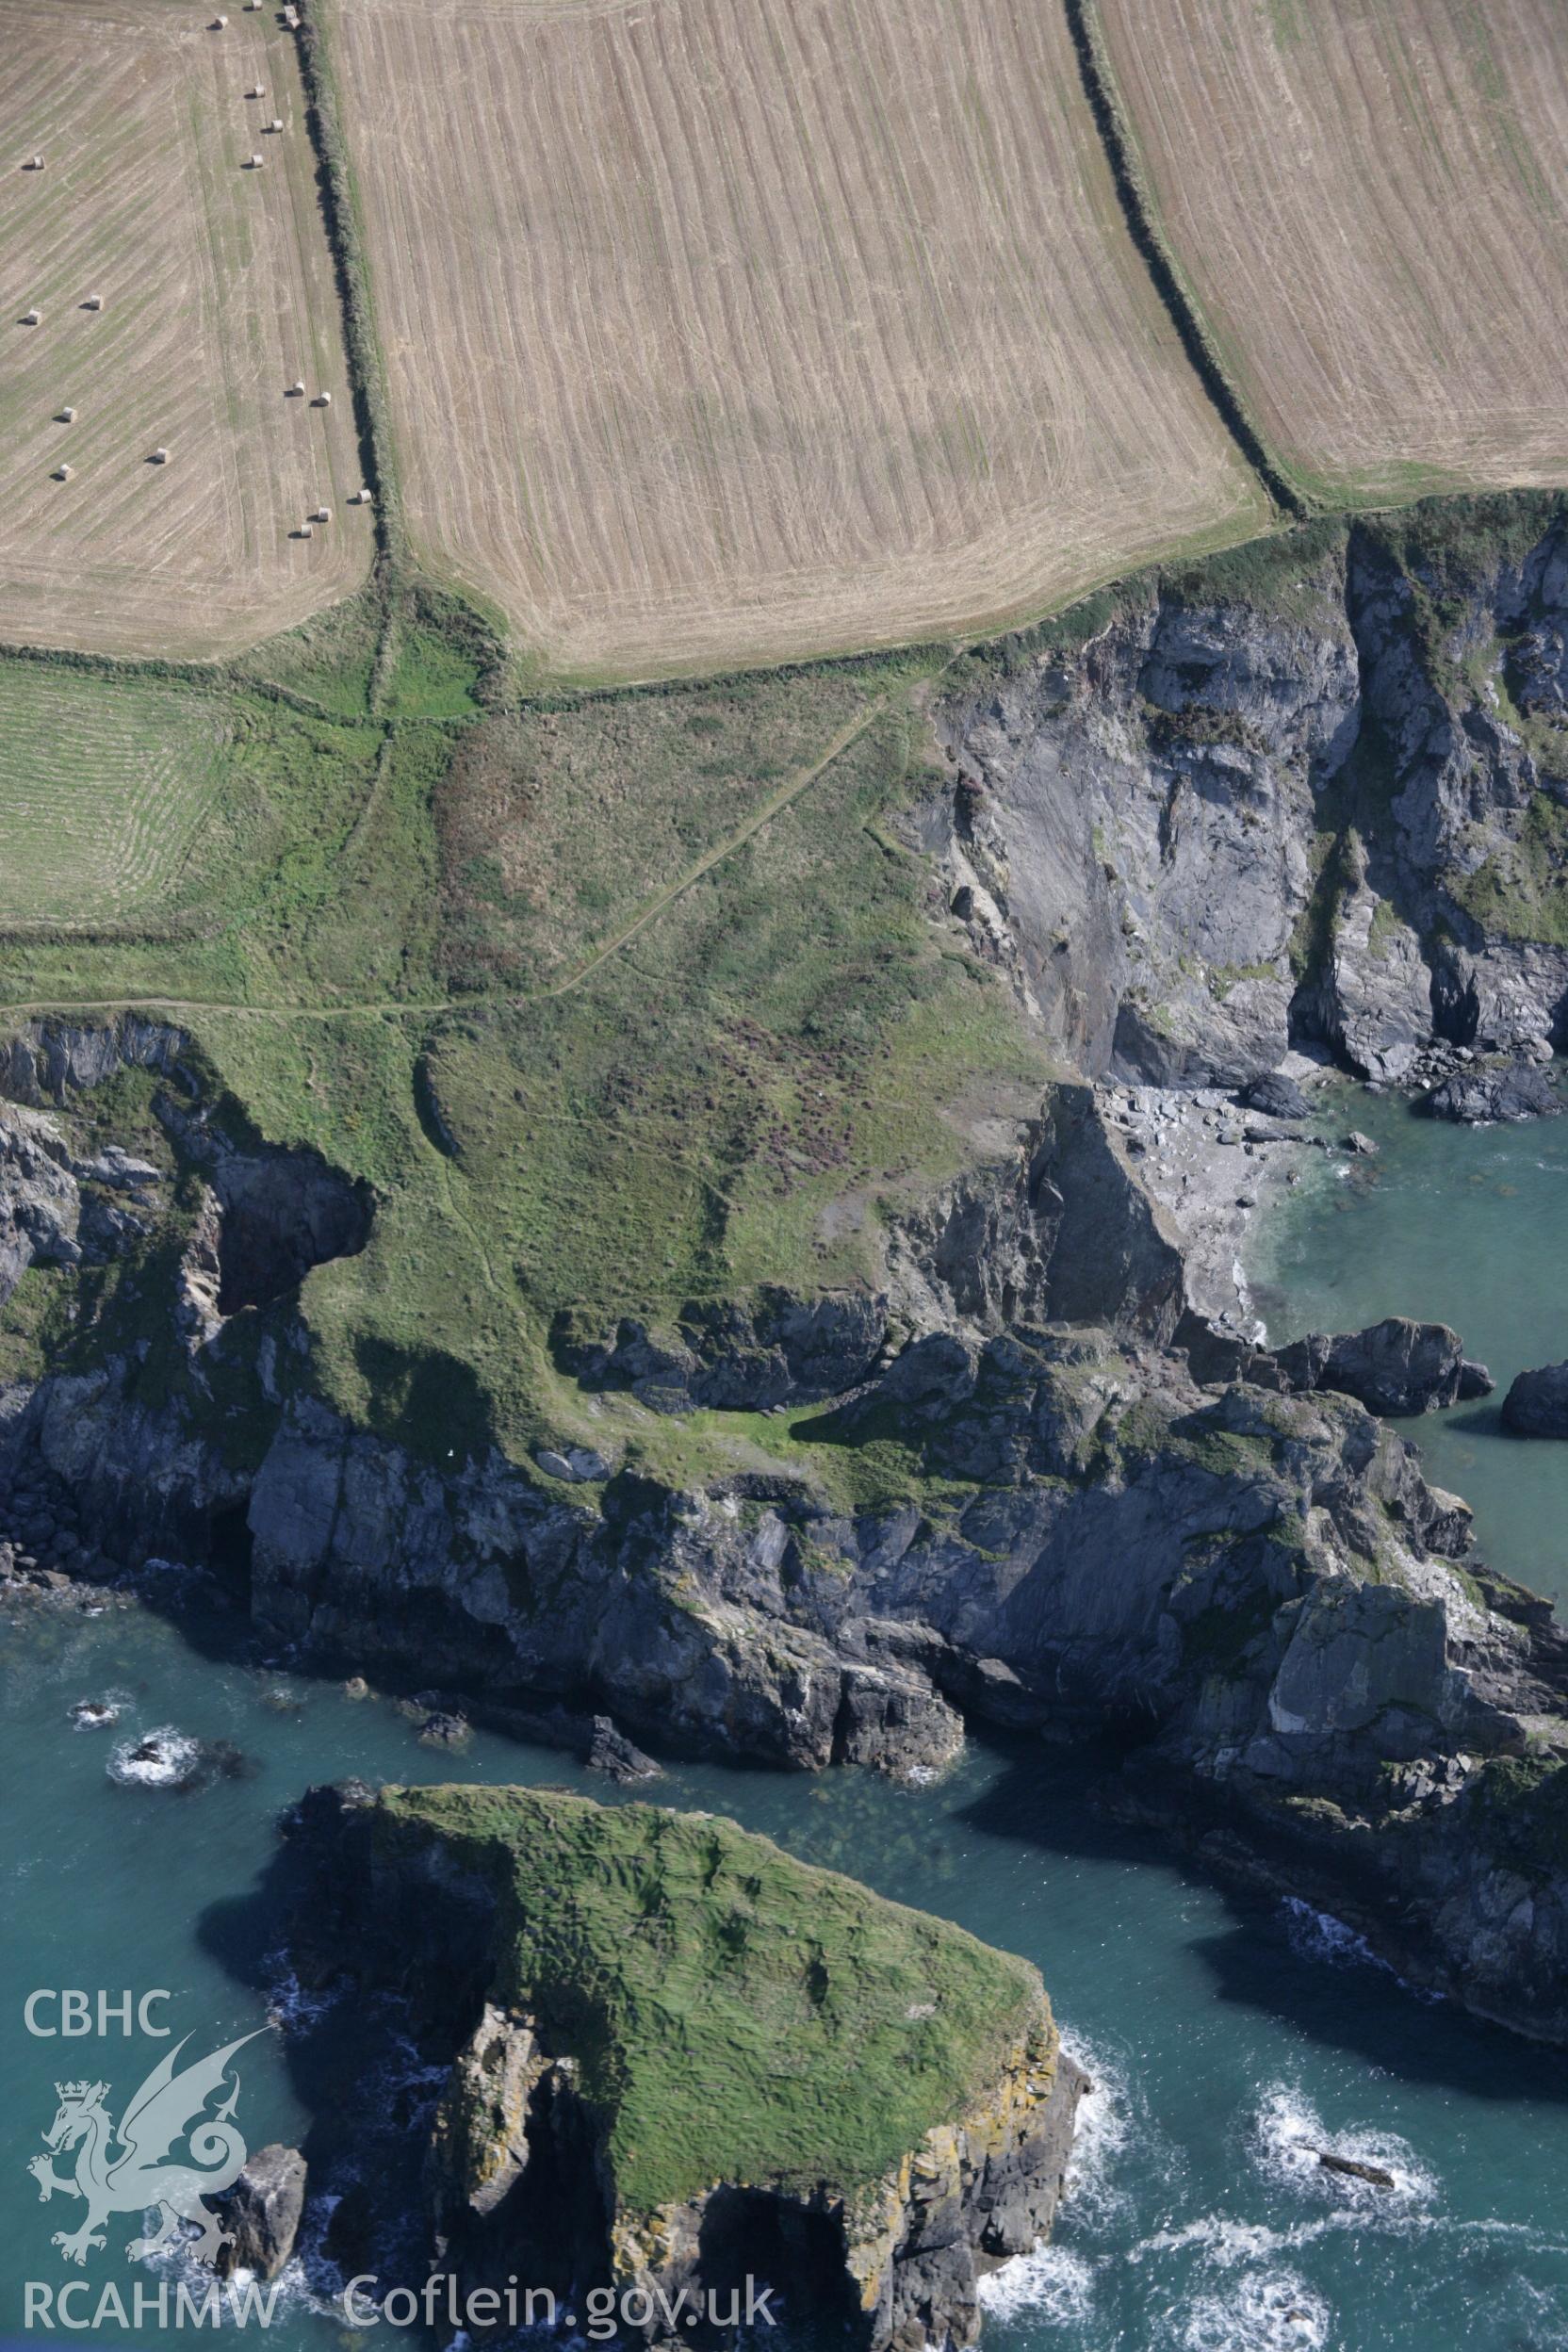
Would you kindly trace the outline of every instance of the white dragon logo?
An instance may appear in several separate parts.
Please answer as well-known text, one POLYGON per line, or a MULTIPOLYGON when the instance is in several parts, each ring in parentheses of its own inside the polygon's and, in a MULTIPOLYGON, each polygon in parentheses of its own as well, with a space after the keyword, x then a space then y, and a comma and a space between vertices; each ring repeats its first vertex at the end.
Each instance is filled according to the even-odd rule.
POLYGON ((181 2223, 196 2224, 202 2234, 186 2250, 208 2265, 232 2239, 202 2199, 233 2185, 245 2161, 245 2144, 232 2118, 239 2089, 237 2078, 211 2117, 202 2116, 206 2100, 220 2088, 233 2054, 256 2035, 253 2032, 176 2074, 174 2068, 188 2035, 168 2052, 132 2098, 117 2128, 104 2105, 110 2086, 105 2082, 56 2083, 60 2105, 43 2139, 49 2153, 33 2157, 28 2165, 45 2201, 56 2192, 87 2199, 87 2213, 78 2230, 54 2232, 53 2242, 67 2259, 85 2265, 88 2250, 106 2246, 105 2222, 111 2213, 160 2209, 157 2230, 127 2246, 132 2260, 167 2248, 181 2238, 181 2223), (57 2173, 51 2157, 72 2148, 77 2150, 74 2179, 57 2173), (197 2165, 162 2161, 183 2136, 197 2165))

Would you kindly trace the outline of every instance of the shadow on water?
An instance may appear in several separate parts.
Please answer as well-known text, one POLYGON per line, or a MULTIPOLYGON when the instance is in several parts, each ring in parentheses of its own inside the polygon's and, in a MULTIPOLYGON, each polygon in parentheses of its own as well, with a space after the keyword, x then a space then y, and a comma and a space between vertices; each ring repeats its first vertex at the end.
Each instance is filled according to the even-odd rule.
MULTIPOLYGON (((426 2269, 424 2170, 436 2098, 452 2052, 424 2050, 416 2044, 404 2005, 390 1994, 365 1994, 335 1981, 302 1988, 283 1966, 290 1930, 306 1900, 307 1870, 297 1849, 281 1837, 277 1850, 251 1888, 210 1904, 197 1922, 197 1941, 237 1981, 286 2011, 286 2031, 279 2037, 291 2088, 309 2120, 298 2139, 309 2169, 311 2207, 306 2215, 307 2266, 318 2293, 333 2294, 351 2276, 374 2274, 382 2288, 418 2284, 426 2269)), ((433 2341, 420 2327, 416 2341, 433 2341)))
POLYGON ((1117 1822, 1102 1810, 1098 1798, 1119 1759, 1107 1749, 1066 1755, 1010 1740, 988 1742, 1005 1761, 1004 1768, 965 1809, 964 1819, 989 1836, 1033 1845, 1044 1852, 1153 1872, 1219 1898, 1233 1924, 1187 1937, 1186 1951, 1202 1962, 1217 2001, 1259 2014, 1309 2040, 1409 2082, 1431 2084, 1486 2100, 1568 2101, 1568 2053, 1535 2044, 1410 1986, 1370 1956, 1337 1956, 1325 1940, 1322 1955, 1302 1948, 1281 1900, 1234 1886, 1170 1847, 1157 1833, 1117 1822))
MULTIPOLYGON (((330 1666, 301 1668, 279 1642, 262 1635, 251 1618, 247 1561, 241 1575, 220 1554, 201 1565, 158 1560, 116 1577, 110 1589, 127 1596, 129 1609, 166 1625, 183 1648, 208 1666, 310 1679, 331 1679, 330 1666)), ((90 1613, 97 1614, 90 1591, 82 1599, 90 1613)))
MULTIPOLYGON (((1449 1410, 1444 1416, 1444 1426, 1447 1430, 1474 1437, 1500 1438, 1513 1441, 1514 1435, 1503 1422, 1500 1397, 1497 1401, 1449 1410)), ((1422 1432, 1420 1422, 1402 1420, 1396 1425, 1419 1445, 1422 1432)))

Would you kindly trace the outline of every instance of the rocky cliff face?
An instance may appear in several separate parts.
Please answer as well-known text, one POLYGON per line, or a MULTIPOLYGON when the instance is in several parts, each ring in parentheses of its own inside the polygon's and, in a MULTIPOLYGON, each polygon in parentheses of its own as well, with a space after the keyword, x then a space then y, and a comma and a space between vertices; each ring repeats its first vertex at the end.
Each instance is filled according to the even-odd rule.
POLYGON ((836 1511, 806 1477, 736 1478, 683 1493, 623 1471, 563 1500, 498 1455, 445 1473, 302 1397, 287 1407, 258 1471, 244 1480, 177 1420, 126 1412, 112 1375, 45 1384, 11 1419, 9 1462, 32 1461, 119 1515, 179 1513, 189 1531, 244 1509, 254 1620, 307 1658, 466 1691, 499 1707, 531 1701, 606 1709, 651 1741, 799 1769, 857 1762, 900 1772, 939 1768, 958 1746, 965 1715, 1059 1737, 1115 1726, 1157 1771, 1168 1814, 1219 1815, 1283 1885, 1308 1870, 1325 1903, 1356 1918, 1408 1970, 1530 2031, 1567 2037, 1568 1881, 1549 1822, 1568 1730, 1568 1649, 1546 1611, 1465 1560, 1469 1513, 1423 1481, 1413 1449, 1348 1396, 1288 1393, 1275 1365, 1254 1363, 1255 1379, 1203 1385, 1184 1351, 1097 1327, 944 1326, 909 1340, 833 1416, 844 1444, 892 1416, 918 1461, 906 1502, 874 1511, 836 1511))
POLYGON ((1358 1074, 1399 1079, 1432 1037, 1487 1051, 1542 1051, 1562 1041, 1568 993, 1568 744, 1561 650, 1568 615, 1568 531, 1544 514, 1536 532, 1420 534, 1357 527, 1283 548, 1266 594, 1250 579, 1228 594, 1223 565, 1129 597, 1087 642, 1021 655, 946 704, 938 726, 957 777, 947 809, 929 812, 923 837, 946 858, 953 904, 983 952, 1002 961, 1084 1070, 1154 1084, 1234 1084, 1276 1067, 1292 1042, 1321 1040, 1358 1074))

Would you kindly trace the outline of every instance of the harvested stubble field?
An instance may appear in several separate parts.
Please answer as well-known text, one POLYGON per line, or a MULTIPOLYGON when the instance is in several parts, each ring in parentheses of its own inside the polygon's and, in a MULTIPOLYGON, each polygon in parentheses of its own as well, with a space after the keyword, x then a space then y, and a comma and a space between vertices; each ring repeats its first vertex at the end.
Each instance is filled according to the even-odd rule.
POLYGON ((1127 235, 1059 8, 971 0, 829 0, 800 9, 763 0, 319 0, 360 196, 405 500, 418 551, 435 571, 491 598, 546 662, 577 675, 631 678, 973 628, 1044 607, 1164 549, 1240 540, 1266 523, 1266 502, 1206 400, 1127 235))
POLYGON ((1233 382, 1283 466, 1304 489, 1337 503, 1380 500, 1451 487, 1559 483, 1568 477, 1568 9, 1551 0, 1092 0, 1159 223, 1233 382))
POLYGON ((0 925, 108 928, 158 902, 174 882, 219 789, 220 757, 232 730, 218 700, 144 681, 92 678, 31 662, 0 663, 0 925))
POLYGON ((220 34, 201 0, 8 0, 0 66, 0 638, 119 654, 213 656, 256 641, 344 596, 366 575, 373 547, 370 514, 344 503, 360 480, 333 270, 320 219, 294 46, 273 11, 236 12, 220 34), (318 502, 333 506, 335 519, 307 541, 288 534, 318 502), (335 396, 331 410, 284 396, 298 378, 335 396))

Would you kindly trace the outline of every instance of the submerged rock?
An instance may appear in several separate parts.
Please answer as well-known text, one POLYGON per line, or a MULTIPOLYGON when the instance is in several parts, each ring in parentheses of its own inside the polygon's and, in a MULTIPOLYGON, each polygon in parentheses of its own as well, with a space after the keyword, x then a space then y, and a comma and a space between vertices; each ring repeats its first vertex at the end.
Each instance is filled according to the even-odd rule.
POLYGON ((219 2252, 216 2266, 220 2277, 232 2277, 237 2270, 249 2271, 266 2282, 277 2278, 293 2254, 303 2212, 307 2175, 306 2160, 297 2148, 271 2143, 249 2158, 230 2190, 216 2201, 228 2238, 219 2252))
POLYGON ((1564 1106, 1546 1070, 1527 1061, 1510 1067, 1461 1070, 1427 1095, 1423 1106, 1431 1116, 1462 1123, 1510 1122, 1560 1114, 1564 1106))
POLYGON ((724 2341, 728 2290, 745 2277, 788 2296, 792 2318, 847 2326, 866 2352, 972 2342, 979 2330, 978 2278, 1048 2231, 1063 2185, 1083 2074, 1064 2053, 1037 1971, 940 1920, 888 1903, 847 1878, 806 1866, 727 1821, 537 1790, 460 1788, 378 1792, 312 1791, 286 1826, 304 1846, 312 1890, 296 1939, 322 1940, 364 1984, 396 1984, 453 2054, 425 2166, 431 2229, 464 2293, 519 2275, 539 2287, 597 2280, 686 2311, 715 2310, 724 2341))
POLYGON ((126 1740, 114 1750, 106 1768, 109 1777, 120 1785, 184 1791, 206 1786, 220 1778, 238 1779, 251 1776, 255 1767, 234 1743, 224 1740, 204 1741, 166 1725, 138 1739, 126 1740))
POLYGON ((121 1709, 117 1704, 107 1699, 82 1699, 73 1704, 69 1711, 70 1720, 75 1727, 93 1729, 110 1727, 119 1721, 121 1709))
POLYGON ((109 1777, 122 1786, 176 1788, 191 1786, 199 1774, 201 1760, 200 1743, 193 1738, 167 1727, 124 1742, 112 1753, 107 1769, 109 1777))
POLYGON ((1520 1372, 1510 1387, 1502 1408, 1503 1424, 1516 1434, 1528 1437, 1568 1438, 1568 1362, 1520 1372))
POLYGON ((1394 1316, 1354 1333, 1313 1334, 1274 1352, 1272 1360, 1283 1386, 1292 1391, 1331 1390, 1350 1396, 1376 1413, 1397 1416, 1421 1413, 1490 1393, 1494 1384, 1486 1366, 1464 1357, 1461 1338, 1446 1325, 1394 1316))
POLYGON ((1318 2150, 1316 2159, 1321 2167, 1341 2175, 1356 2179, 1380 2189, 1392 2189, 1396 2186, 1396 2176, 1383 2166, 1364 2160, 1347 2157, 1326 2150, 1318 2150))

